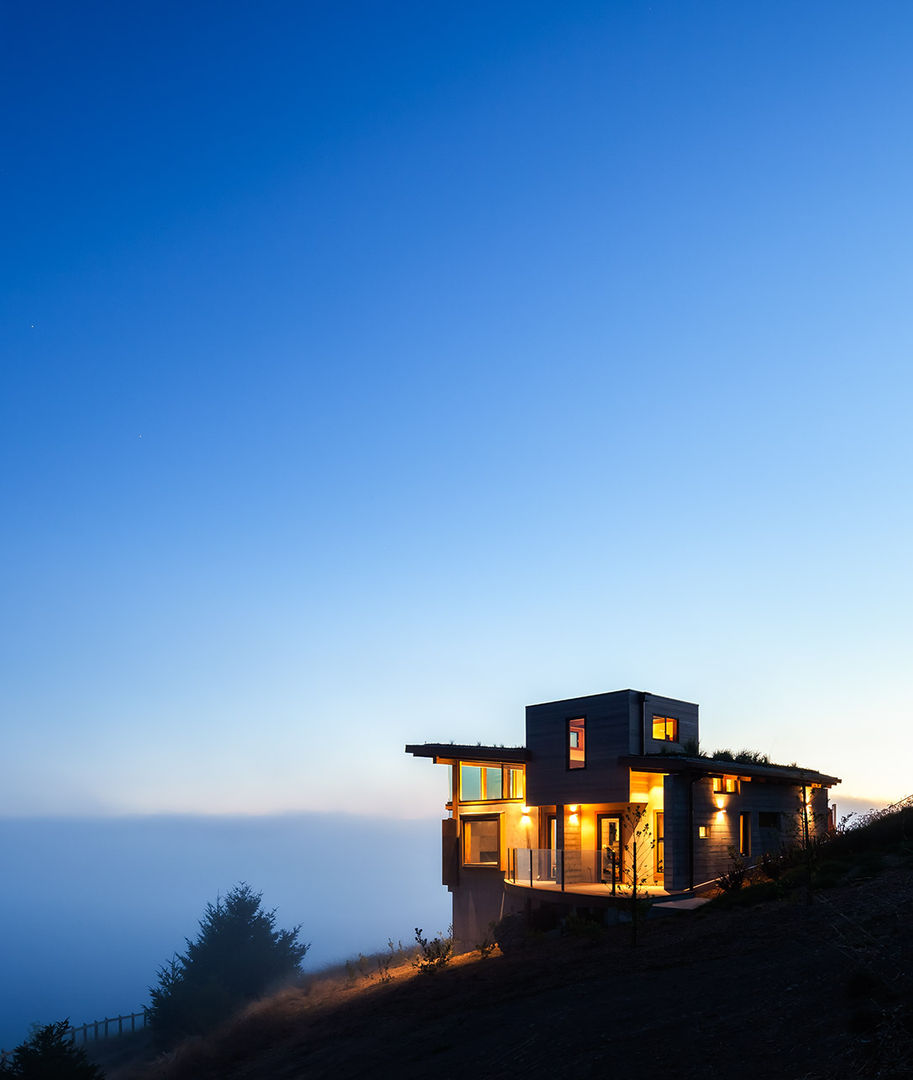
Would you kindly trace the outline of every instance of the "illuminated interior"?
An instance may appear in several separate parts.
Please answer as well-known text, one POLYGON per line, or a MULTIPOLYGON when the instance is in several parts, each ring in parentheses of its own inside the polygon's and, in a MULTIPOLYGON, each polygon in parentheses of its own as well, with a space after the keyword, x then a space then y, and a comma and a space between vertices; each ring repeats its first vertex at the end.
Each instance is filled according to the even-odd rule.
POLYGON ((573 769, 585 768, 585 718, 573 718, 568 721, 568 768, 573 769))
POLYGON ((459 799, 464 802, 487 801, 506 799, 520 799, 524 797, 524 775, 523 768, 468 764, 461 763, 459 769, 459 778, 460 784, 459 799))
POLYGON ((671 717, 658 716, 654 715, 652 719, 652 736, 654 740, 661 741, 678 741, 678 719, 671 717))
POLYGON ((712 789, 714 793, 739 793, 739 781, 737 777, 731 776, 718 776, 712 778, 712 789))
POLYGON ((463 864, 469 866, 500 866, 500 825, 498 816, 486 817, 462 817, 463 864))

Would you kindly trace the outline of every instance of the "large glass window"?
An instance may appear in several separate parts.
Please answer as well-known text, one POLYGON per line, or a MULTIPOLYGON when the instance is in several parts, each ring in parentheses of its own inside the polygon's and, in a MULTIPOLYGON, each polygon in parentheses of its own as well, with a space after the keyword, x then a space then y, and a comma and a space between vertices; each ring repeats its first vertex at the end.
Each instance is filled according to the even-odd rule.
MULTIPOLYGON (((501 765, 489 766, 460 764, 460 800, 466 802, 492 800, 499 800, 506 797, 522 797, 522 795, 505 794, 505 788, 503 771, 501 765)), ((516 770, 506 770, 512 773, 516 770)), ((508 782, 513 782, 511 777, 508 782)))
POLYGON ((500 825, 498 815, 483 817, 462 817, 463 863, 468 866, 500 866, 500 825))
POLYGON ((522 769, 511 767, 507 769, 508 779, 508 788, 507 797, 510 798, 520 799, 524 798, 524 774, 522 769))
POLYGON ((585 731, 585 717, 568 719, 568 769, 584 768, 586 760, 585 731))
POLYGON ((460 765, 460 801, 478 801, 482 799, 482 770, 481 766, 460 765))

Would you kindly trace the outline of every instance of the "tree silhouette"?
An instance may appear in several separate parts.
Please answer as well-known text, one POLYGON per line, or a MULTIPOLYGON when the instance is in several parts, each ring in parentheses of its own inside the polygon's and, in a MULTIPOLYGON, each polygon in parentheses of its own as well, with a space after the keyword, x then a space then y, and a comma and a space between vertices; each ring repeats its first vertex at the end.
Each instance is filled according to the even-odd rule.
POLYGON ((159 1044, 171 1043, 182 1037, 207 1031, 266 990, 296 975, 309 946, 298 942, 299 926, 286 930, 275 930, 276 911, 265 912, 260 909, 262 895, 242 882, 214 904, 208 904, 200 924, 200 932, 195 940, 186 939, 186 952, 175 956, 169 964, 158 971, 159 986, 151 988, 151 1026, 159 1044))
POLYGON ((104 1080, 104 1074, 101 1069, 89 1061, 84 1050, 73 1043, 68 1019, 38 1027, 27 1040, 15 1048, 10 1058, 0 1065, 0 1077, 27 1080, 104 1080))

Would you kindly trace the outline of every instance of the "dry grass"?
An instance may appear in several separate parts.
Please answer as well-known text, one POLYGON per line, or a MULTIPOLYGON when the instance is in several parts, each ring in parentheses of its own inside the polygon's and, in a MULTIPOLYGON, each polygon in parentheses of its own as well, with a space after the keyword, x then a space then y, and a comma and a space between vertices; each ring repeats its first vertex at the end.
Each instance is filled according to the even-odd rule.
POLYGON ((515 956, 464 956, 434 975, 417 975, 408 961, 397 964, 386 983, 374 975, 353 981, 344 971, 326 972, 253 1005, 209 1039, 187 1042, 165 1059, 109 1074, 112 1080, 290 1080, 301 1077, 359 1078, 370 1073, 407 1078, 481 1076, 601 1077, 619 1071, 660 1071, 665 1078, 813 1080, 908 1077, 913 1043, 913 872, 909 860, 898 860, 881 876, 821 892, 810 907, 799 891, 786 900, 753 907, 650 919, 636 951, 624 926, 595 937, 542 938, 515 956))

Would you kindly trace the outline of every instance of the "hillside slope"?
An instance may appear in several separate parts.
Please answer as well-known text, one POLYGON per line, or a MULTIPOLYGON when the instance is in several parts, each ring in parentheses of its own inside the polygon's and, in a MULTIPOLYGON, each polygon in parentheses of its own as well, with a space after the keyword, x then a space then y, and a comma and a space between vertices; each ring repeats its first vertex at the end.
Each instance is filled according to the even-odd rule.
POLYGON ((786 900, 744 908, 651 918, 635 950, 627 926, 606 931, 597 941, 572 937, 534 941, 520 955, 464 958, 432 976, 400 972, 395 982, 356 989, 290 990, 257 1005, 208 1042, 182 1046, 170 1059, 112 1076, 117 1080, 253 1080, 316 1077, 353 1078, 373 1073, 401 1077, 594 1077, 650 1068, 668 1077, 828 1080, 861 1076, 908 1077, 913 1036, 913 875, 907 861, 870 880, 817 893, 810 907, 799 890, 786 900))

